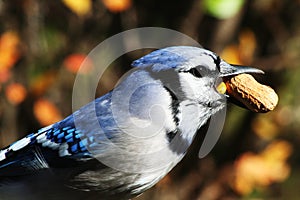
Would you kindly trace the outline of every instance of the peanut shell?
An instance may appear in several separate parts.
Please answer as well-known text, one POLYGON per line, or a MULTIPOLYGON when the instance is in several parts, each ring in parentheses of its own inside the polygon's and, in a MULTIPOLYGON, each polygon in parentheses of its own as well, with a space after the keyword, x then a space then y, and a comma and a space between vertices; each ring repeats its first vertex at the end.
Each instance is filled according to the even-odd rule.
POLYGON ((275 91, 271 87, 261 84, 254 79, 254 77, 248 74, 241 74, 234 76, 227 80, 226 83, 227 90, 227 94, 233 97, 245 105, 249 109, 255 112, 268 112, 274 109, 278 102, 278 97, 275 91))

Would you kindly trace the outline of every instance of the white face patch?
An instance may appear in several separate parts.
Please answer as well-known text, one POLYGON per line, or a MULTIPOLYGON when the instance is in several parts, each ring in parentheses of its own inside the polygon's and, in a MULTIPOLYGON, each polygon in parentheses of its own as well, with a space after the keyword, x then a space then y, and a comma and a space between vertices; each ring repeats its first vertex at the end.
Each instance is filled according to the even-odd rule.
POLYGON ((210 78, 206 77, 201 78, 197 78, 192 75, 188 73, 180 73, 179 75, 180 81, 180 85, 187 99, 197 101, 205 95, 202 95, 207 93, 207 91, 211 89, 211 85, 207 83, 213 82, 212 81, 210 78))

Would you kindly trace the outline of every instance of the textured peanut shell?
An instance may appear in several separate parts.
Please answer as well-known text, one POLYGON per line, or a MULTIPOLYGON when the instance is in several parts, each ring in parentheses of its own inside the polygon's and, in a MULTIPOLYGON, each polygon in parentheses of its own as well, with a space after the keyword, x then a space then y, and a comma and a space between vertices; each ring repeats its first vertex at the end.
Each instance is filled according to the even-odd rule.
POLYGON ((267 112, 273 110, 276 106, 278 102, 278 97, 276 93, 271 87, 258 83, 254 78, 254 77, 248 74, 241 74, 230 78, 230 79, 226 81, 227 93, 228 94, 236 99, 242 103, 249 109, 255 112, 267 112))

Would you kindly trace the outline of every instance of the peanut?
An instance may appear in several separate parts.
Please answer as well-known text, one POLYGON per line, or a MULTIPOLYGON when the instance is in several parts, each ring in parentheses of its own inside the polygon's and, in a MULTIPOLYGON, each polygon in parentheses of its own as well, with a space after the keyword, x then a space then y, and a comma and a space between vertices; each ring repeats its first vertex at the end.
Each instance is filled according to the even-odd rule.
POLYGON ((278 97, 276 93, 271 87, 258 83, 254 78, 254 77, 248 74, 241 74, 232 77, 226 81, 227 93, 228 95, 233 97, 242 103, 249 109, 252 111, 257 112, 267 112, 273 110, 276 106, 278 102, 278 97))

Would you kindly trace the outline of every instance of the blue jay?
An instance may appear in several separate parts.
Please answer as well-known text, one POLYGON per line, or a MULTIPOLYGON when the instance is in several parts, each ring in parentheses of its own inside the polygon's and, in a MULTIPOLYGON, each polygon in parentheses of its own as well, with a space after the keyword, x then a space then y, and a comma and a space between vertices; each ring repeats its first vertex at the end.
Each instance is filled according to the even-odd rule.
POLYGON ((254 68, 231 65, 227 63, 214 53, 202 48, 186 46, 174 46, 154 51, 132 63, 133 68, 113 90, 81 108, 63 120, 39 130, 10 145, 0 151, 0 199, 128 199, 133 198, 151 187, 161 179, 183 158, 197 131, 206 123, 209 118, 226 106, 226 93, 220 91, 216 88, 223 78, 242 73, 262 73, 262 71, 254 68), (92 112, 94 108, 96 112, 96 120, 92 122, 92 112))

